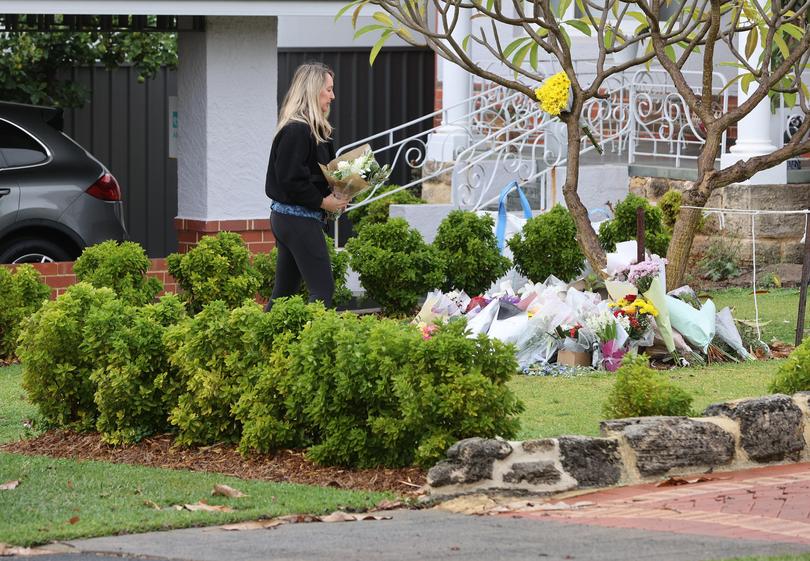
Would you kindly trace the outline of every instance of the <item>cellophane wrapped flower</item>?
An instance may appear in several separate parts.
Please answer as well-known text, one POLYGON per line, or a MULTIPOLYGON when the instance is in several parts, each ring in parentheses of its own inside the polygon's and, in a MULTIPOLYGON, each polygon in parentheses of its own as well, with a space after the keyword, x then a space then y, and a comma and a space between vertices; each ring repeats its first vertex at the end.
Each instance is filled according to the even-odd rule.
POLYGON ((618 335, 618 326, 622 327, 628 333, 630 326, 628 317, 622 314, 616 315, 609 310, 604 310, 602 313, 590 316, 585 321, 587 327, 596 334, 600 342, 605 342, 615 340, 618 335))
POLYGON ((667 264, 667 259, 650 259, 630 266, 627 275, 627 279, 630 283, 634 284, 641 294, 645 293, 649 290, 654 278, 660 274, 660 267, 667 264))
POLYGON ((546 79, 541 86, 535 89, 535 95, 540 104, 542 110, 553 116, 559 116, 561 112, 569 110, 570 104, 570 92, 571 82, 565 72, 559 72, 546 79))
POLYGON ((632 295, 628 295, 617 302, 609 304, 613 310, 613 314, 617 318, 621 316, 626 317, 629 325, 627 331, 630 339, 636 340, 643 339, 651 327, 651 319, 658 315, 658 311, 653 304, 644 298, 632 295))

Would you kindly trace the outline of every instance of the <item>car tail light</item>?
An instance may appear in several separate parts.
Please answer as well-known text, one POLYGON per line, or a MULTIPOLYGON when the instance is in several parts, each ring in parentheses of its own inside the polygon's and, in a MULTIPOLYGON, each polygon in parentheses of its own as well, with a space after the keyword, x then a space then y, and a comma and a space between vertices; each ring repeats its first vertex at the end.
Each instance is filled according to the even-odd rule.
POLYGON ((121 191, 118 183, 114 177, 109 173, 105 173, 93 184, 85 191, 90 195, 103 201, 121 201, 121 191))

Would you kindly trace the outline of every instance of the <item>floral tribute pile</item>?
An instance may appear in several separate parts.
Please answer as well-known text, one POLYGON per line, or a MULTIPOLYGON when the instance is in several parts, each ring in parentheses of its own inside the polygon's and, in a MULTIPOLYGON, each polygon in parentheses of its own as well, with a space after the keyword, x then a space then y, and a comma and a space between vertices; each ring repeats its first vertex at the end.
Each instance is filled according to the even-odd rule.
POLYGON ((527 282, 516 290, 509 279, 496 283, 486 294, 473 297, 458 291, 446 293, 437 290, 430 293, 414 321, 421 329, 424 338, 430 338, 438 323, 466 317, 470 338, 483 334, 514 345, 518 362, 523 372, 558 375, 569 369, 579 372, 586 368, 615 371, 627 352, 644 352, 652 357, 684 366, 718 358, 726 360, 752 360, 728 308, 717 312, 711 299, 702 304, 688 286, 669 293, 665 292, 664 266, 667 260, 654 256, 640 263, 627 263, 613 268, 602 293, 581 290, 552 276, 542 283, 527 282))

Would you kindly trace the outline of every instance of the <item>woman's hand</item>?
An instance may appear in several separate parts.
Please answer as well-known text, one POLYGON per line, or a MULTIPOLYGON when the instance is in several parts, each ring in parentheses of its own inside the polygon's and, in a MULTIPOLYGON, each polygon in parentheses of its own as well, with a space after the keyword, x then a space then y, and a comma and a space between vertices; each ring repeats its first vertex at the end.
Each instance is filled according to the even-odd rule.
POLYGON ((324 198, 321 204, 321 208, 331 213, 339 213, 343 212, 349 203, 349 200, 347 199, 340 198, 333 194, 331 194, 324 198))

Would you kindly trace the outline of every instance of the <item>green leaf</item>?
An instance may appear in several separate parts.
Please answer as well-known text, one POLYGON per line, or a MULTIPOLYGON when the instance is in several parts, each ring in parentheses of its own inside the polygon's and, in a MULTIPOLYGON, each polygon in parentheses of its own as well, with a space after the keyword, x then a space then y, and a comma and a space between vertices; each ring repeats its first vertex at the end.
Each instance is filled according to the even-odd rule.
POLYGON ((467 34, 464 38, 462 42, 462 48, 465 52, 468 51, 468 47, 470 39, 471 39, 471 34, 467 34))
POLYGON ((369 58, 370 65, 373 65, 374 61, 390 35, 392 34, 392 30, 388 30, 383 33, 379 39, 372 48, 369 58))
POLYGON ((393 27, 393 22, 391 18, 387 13, 383 12, 375 12, 372 18, 382 23, 388 27, 393 27))
POLYGON ((677 57, 676 58, 676 53, 673 45, 667 45, 664 50, 665 50, 665 54, 671 61, 675 62, 677 57))
POLYGON ((573 0, 560 0, 558 8, 557 17, 560 18, 564 17, 573 0))
POLYGON ((356 31, 354 35, 354 39, 356 39, 363 35, 372 31, 383 29, 387 29, 386 26, 381 25, 377 24, 369 24, 356 31))
POLYGON ((364 0, 353 0, 347 4, 342 7, 338 12, 334 19, 336 21, 342 17, 346 12, 357 4, 364 0))
POLYGON ((562 22, 578 30, 582 33, 590 37, 591 35, 591 29, 589 25, 584 22, 580 20, 569 20, 562 22))
POLYGON ((611 49, 613 48, 616 36, 612 28, 608 27, 605 31, 605 36, 604 41, 606 49, 611 49))
POLYGON ((637 12, 627 12, 626 15, 636 19, 639 23, 644 25, 645 27, 649 27, 649 22, 647 18, 643 13, 637 12))
POLYGON ((750 59, 754 52, 758 41, 758 28, 754 27, 748 33, 744 50, 746 58, 750 59))
POLYGON ((773 37, 774 42, 782 55, 786 60, 790 55, 790 51, 784 39, 780 30, 777 30, 773 37))
POLYGON ((786 108, 791 108, 795 106, 797 95, 796 93, 784 93, 783 96, 784 103, 786 108))
POLYGON ((801 28, 796 25, 792 23, 784 23, 779 29, 784 31, 797 40, 801 40, 804 34, 801 28))
POLYGON ((522 67, 523 62, 529 51, 532 47, 533 43, 528 43, 519 49, 515 54, 512 60, 513 64, 518 68, 522 67))
POLYGON ((741 87, 743 92, 747 94, 751 84, 755 77, 752 73, 746 73, 748 74, 743 74, 740 80, 741 87))
POLYGON ((503 54, 503 58, 509 58, 511 54, 525 42, 532 39, 525 37, 521 37, 513 41, 504 49, 503 54))
POLYGON ((562 25, 559 29, 562 36, 569 49, 570 49, 572 43, 569 35, 565 29, 562 25))
POLYGON ((533 42, 530 52, 530 63, 533 70, 537 71, 539 66, 538 56, 539 48, 539 44, 533 42))
POLYGON ((800 86, 804 96, 805 100, 810 100, 810 91, 804 81, 800 81, 800 86))

